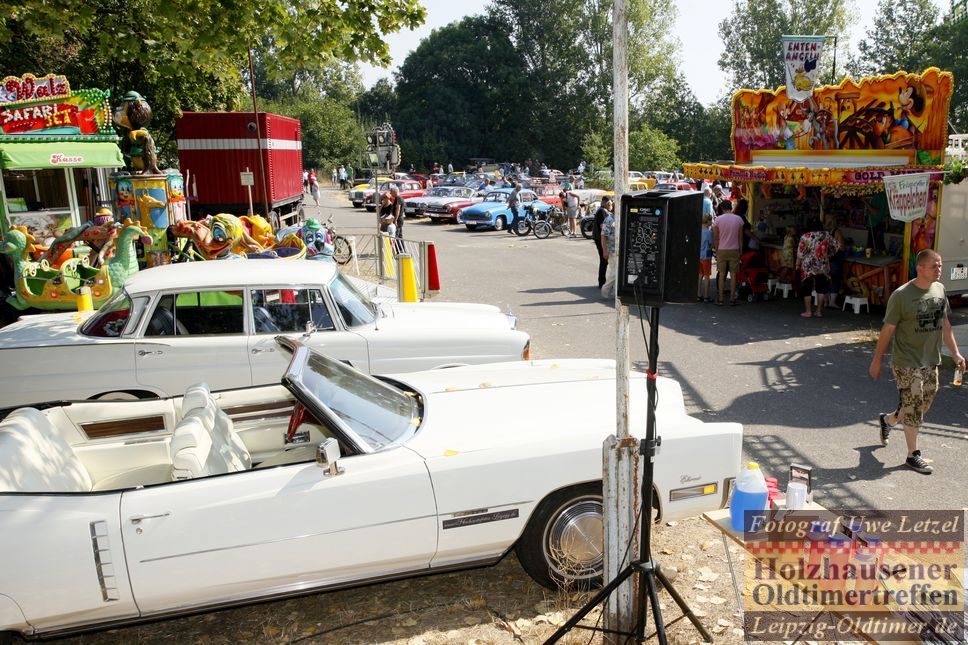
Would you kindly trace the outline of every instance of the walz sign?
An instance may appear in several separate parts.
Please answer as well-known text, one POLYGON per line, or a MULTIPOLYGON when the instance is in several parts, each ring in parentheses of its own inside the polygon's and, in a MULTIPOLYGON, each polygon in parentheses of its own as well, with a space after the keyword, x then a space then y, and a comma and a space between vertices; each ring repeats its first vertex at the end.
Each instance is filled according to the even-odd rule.
POLYGON ((923 218, 927 211, 931 173, 921 173, 883 177, 886 195, 892 219, 908 222, 923 218))

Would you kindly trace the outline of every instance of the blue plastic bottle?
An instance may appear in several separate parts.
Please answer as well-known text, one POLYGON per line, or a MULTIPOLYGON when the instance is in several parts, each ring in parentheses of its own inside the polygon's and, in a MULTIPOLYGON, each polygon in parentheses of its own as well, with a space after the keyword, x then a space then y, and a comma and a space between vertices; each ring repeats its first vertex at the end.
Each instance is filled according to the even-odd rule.
POLYGON ((768 492, 766 482, 761 470, 756 462, 749 462, 739 474, 736 480, 730 503, 730 520, 731 528, 737 532, 751 532, 754 515, 745 513, 745 511, 757 511, 762 514, 767 505, 768 492))

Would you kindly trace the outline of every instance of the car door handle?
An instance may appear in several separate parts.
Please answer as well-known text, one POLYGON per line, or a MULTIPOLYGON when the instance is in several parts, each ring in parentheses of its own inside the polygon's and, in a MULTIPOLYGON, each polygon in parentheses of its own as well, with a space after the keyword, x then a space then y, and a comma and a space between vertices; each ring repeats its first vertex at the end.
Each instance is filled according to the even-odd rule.
POLYGON ((172 512, 168 511, 163 513, 151 515, 136 515, 131 517, 130 520, 131 523, 136 525, 141 523, 146 520, 153 519, 158 519, 170 516, 172 512))
POLYGON ((252 354, 258 354, 266 352, 271 353, 275 352, 275 348, 253 348, 251 351, 252 354))
POLYGON ((138 350, 138 356, 155 355, 162 355, 164 352, 161 350, 156 350, 152 351, 148 350, 138 350))

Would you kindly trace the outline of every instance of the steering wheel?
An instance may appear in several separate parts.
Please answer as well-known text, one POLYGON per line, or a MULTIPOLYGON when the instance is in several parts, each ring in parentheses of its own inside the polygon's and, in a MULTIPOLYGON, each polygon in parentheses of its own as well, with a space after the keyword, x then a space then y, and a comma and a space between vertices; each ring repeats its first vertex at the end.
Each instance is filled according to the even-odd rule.
POLYGON ((297 401, 294 406, 288 425, 284 443, 291 444, 300 425, 307 423, 318 424, 319 422, 311 412, 307 410, 305 405, 297 401))

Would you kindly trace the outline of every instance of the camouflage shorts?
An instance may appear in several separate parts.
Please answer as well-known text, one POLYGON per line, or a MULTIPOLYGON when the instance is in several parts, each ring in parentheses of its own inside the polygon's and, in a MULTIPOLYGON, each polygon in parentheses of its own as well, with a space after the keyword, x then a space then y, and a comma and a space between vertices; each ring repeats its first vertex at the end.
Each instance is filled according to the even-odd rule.
POLYGON ((930 407, 939 388, 938 367, 909 368, 892 366, 892 370, 894 375, 899 395, 899 401, 897 413, 899 420, 906 426, 918 427, 922 424, 924 415, 930 407))

